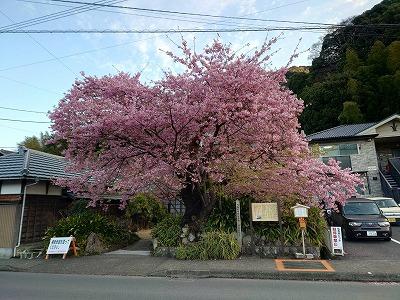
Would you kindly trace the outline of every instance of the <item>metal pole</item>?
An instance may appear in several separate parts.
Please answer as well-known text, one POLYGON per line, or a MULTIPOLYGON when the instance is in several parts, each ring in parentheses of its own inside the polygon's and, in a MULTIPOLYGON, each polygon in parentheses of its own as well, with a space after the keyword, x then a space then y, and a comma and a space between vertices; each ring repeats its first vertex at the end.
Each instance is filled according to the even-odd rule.
POLYGON ((251 247, 252 255, 255 255, 255 241, 254 230, 252 220, 252 201, 249 197, 249 215, 251 239, 251 247))
POLYGON ((14 252, 13 255, 15 258, 17 248, 20 246, 22 233, 22 229, 24 214, 25 205, 26 201, 26 197, 27 187, 32 186, 38 183, 38 180, 35 180, 35 182, 31 184, 26 184, 24 188, 23 200, 22 205, 20 221, 19 228, 18 240, 17 244, 14 248, 14 252))
POLYGON ((302 237, 303 251, 303 258, 307 257, 306 256, 305 244, 304 233, 304 229, 302 229, 301 233, 302 231, 302 237))
POLYGON ((280 244, 280 248, 281 256, 283 253, 283 238, 282 236, 283 232, 282 217, 281 200, 279 197, 277 202, 278 210, 278 219, 280 232, 279 239, 280 244))

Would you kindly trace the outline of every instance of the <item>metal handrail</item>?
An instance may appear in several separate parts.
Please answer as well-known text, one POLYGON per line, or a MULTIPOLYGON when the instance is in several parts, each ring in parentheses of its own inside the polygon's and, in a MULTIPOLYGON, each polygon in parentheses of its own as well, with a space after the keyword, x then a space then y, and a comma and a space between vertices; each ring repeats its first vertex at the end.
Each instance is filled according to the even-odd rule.
POLYGON ((400 159, 396 158, 398 159, 394 158, 390 158, 392 159, 389 159, 389 162, 392 167, 396 170, 399 175, 400 173, 399 169, 397 169, 396 163, 399 162, 400 162, 400 159))
POLYGON ((387 185, 391 188, 392 188, 392 187, 385 176, 384 175, 380 169, 379 171, 380 177, 383 178, 387 185))

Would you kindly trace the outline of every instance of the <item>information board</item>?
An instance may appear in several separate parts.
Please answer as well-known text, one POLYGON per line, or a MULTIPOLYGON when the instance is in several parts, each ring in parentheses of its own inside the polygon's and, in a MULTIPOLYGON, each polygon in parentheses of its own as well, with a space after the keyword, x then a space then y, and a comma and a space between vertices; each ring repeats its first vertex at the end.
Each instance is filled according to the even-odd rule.
POLYGON ((332 250, 332 254, 337 255, 344 255, 343 244, 341 227, 331 227, 331 240, 332 250))
POLYGON ((49 255, 59 254, 63 254, 63 258, 65 258, 72 244, 73 251, 75 256, 76 254, 75 238, 71 236, 69 237, 57 237, 51 238, 46 254, 46 259, 48 259, 49 255))
POLYGON ((279 220, 278 213, 278 208, 277 203, 252 203, 252 221, 277 221, 279 220))

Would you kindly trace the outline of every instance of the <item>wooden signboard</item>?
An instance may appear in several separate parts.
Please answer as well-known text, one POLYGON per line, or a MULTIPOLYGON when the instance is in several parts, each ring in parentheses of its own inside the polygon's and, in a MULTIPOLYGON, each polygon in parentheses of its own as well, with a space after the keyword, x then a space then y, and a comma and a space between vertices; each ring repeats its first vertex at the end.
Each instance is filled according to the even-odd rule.
POLYGON ((51 238, 49 245, 47 250, 45 259, 48 259, 50 254, 51 255, 57 254, 61 254, 64 256, 61 258, 65 259, 69 250, 73 251, 74 256, 77 256, 77 250, 75 240, 75 238, 71 236, 69 237, 55 237, 51 238))
POLYGON ((275 221, 275 222, 279 221, 278 208, 277 203, 253 203, 251 204, 252 210, 252 221, 275 221))

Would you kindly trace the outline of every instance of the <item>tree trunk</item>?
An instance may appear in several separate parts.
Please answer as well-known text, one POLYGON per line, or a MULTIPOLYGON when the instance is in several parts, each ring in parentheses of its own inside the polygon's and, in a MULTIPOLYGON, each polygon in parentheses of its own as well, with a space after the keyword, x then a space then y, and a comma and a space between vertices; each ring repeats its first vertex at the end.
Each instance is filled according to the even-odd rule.
POLYGON ((203 209, 203 204, 201 192, 192 182, 185 187, 181 190, 181 194, 182 200, 185 206, 185 212, 183 220, 183 224, 190 224, 200 219, 201 213, 203 209))
POLYGON ((200 227, 202 223, 205 219, 210 213, 215 203, 214 198, 209 191, 205 191, 200 187, 203 185, 190 182, 181 191, 181 197, 183 202, 185 206, 185 213, 183 219, 183 225, 188 224, 190 228, 196 232, 200 231, 200 227))

